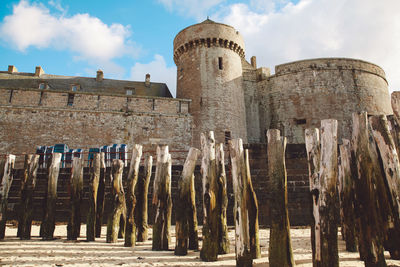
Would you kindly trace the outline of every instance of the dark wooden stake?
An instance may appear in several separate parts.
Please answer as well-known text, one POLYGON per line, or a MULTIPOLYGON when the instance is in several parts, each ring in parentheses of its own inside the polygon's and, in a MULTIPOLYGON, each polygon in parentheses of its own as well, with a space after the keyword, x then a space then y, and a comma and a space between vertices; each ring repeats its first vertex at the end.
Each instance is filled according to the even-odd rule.
POLYGON ((391 134, 386 116, 383 115, 379 116, 373 116, 368 119, 372 128, 372 132, 379 152, 379 161, 377 168, 383 165, 382 188, 382 194, 386 195, 386 203, 384 202, 385 198, 381 197, 379 198, 380 202, 381 212, 383 209, 382 205, 387 209, 386 213, 382 214, 387 226, 386 238, 385 246, 389 251, 392 259, 400 259, 400 168, 399 159, 394 141, 391 134))
POLYGON ((192 203, 191 199, 195 192, 192 192, 192 179, 194 179, 194 171, 196 164, 197 158, 201 151, 195 148, 190 148, 189 152, 183 167, 182 173, 178 181, 178 195, 176 201, 175 209, 176 221, 176 240, 175 255, 187 255, 188 244, 189 236, 189 221, 192 214, 192 203))
POLYGON ((156 172, 154 182, 153 200, 152 202, 156 209, 155 221, 153 227, 153 231, 152 250, 169 250, 172 205, 171 190, 171 163, 171 156, 168 151, 168 146, 157 146, 157 159, 156 172))
POLYGON ((101 151, 100 156, 100 165, 101 163, 100 174, 99 185, 97 195, 97 203, 96 214, 95 231, 96 237, 100 237, 101 235, 101 230, 103 222, 104 207, 105 201, 105 172, 106 168, 105 161, 105 153, 101 151))
POLYGON ((320 225, 319 204, 320 184, 319 180, 320 172, 320 161, 321 157, 320 150, 320 146, 319 129, 315 128, 310 129, 305 129, 305 139, 307 154, 309 173, 309 181, 310 191, 312 199, 312 214, 313 214, 311 222, 311 236, 312 252, 313 266, 318 266, 321 261, 321 251, 320 247, 321 241, 320 225))
POLYGON ((272 267, 277 266, 290 267, 295 265, 291 246, 290 227, 288 212, 287 185, 287 177, 285 163, 286 137, 281 138, 279 129, 271 129, 267 131, 268 151, 268 171, 270 190, 271 195, 270 202, 270 216, 271 220, 269 248, 269 265, 272 267))
POLYGON ((340 167, 339 178, 341 186, 341 192, 340 197, 342 214, 341 212, 342 232, 344 235, 344 239, 346 243, 346 250, 352 252, 357 252, 358 243, 357 240, 357 228, 355 218, 355 212, 354 205, 355 201, 354 196, 354 183, 352 174, 351 169, 352 164, 351 163, 350 141, 346 139, 342 139, 343 144, 339 146, 340 150, 340 160, 341 162, 340 167))
POLYGON ((132 156, 130 164, 130 167, 127 179, 128 184, 127 189, 126 199, 127 207, 127 216, 125 232, 125 238, 124 247, 134 247, 136 242, 136 233, 135 212, 135 208, 137 200, 135 194, 135 189, 138 179, 139 171, 139 167, 142 154, 142 146, 137 144, 133 146, 132 156))
POLYGON ((60 153, 53 153, 51 157, 51 164, 48 171, 48 185, 46 195, 46 204, 44 212, 44 218, 41 225, 41 232, 43 240, 54 240, 55 220, 56 210, 57 190, 57 186, 60 167, 61 158, 62 154, 60 153))
POLYGON ((6 226, 7 216, 8 196, 9 192, 13 179, 13 170, 15 162, 15 155, 8 155, 0 161, 0 173, 1 177, 0 186, 0 202, 1 200, 0 207, 0 240, 4 239, 6 226))
POLYGON ((321 262, 320 266, 332 267, 339 266, 338 247, 337 230, 338 226, 337 223, 338 219, 337 212, 339 207, 337 191, 338 162, 337 157, 337 121, 332 119, 321 120, 321 145, 320 180, 320 197, 319 206, 321 235, 321 262))
POLYGON ((39 155, 34 155, 30 154, 25 156, 24 171, 24 176, 21 182, 21 198, 20 211, 18 225, 18 232, 17 236, 22 240, 29 240, 31 237, 31 228, 33 216, 33 194, 36 186, 37 176, 37 172, 39 164, 39 155))
POLYGON ((352 155, 356 164, 358 177, 354 179, 355 183, 355 191, 356 205, 355 210, 357 211, 356 218, 358 221, 358 236, 360 257, 364 262, 366 267, 373 266, 386 266, 384 255, 383 238, 382 231, 380 230, 381 224, 381 219, 379 218, 376 205, 377 201, 374 186, 374 177, 376 173, 372 161, 369 141, 367 112, 361 113, 353 113, 352 148, 352 155))
POLYGON ((122 183, 122 177, 124 165, 123 161, 121 160, 114 159, 112 165, 111 169, 112 191, 112 212, 108 218, 106 240, 107 243, 113 243, 117 242, 118 238, 118 234, 120 226, 120 219, 123 212, 123 209, 125 205, 125 198, 124 191, 122 183))
POLYGON ((235 198, 234 209, 235 233, 236 266, 252 266, 254 258, 259 258, 260 256, 259 233, 258 218, 258 204, 251 180, 249 164, 248 150, 243 150, 242 139, 229 140, 229 148, 232 167, 232 174, 233 190, 235 198))
POLYGON ((216 166, 218 189, 218 196, 217 209, 220 211, 217 211, 219 217, 218 222, 219 220, 218 239, 219 249, 218 254, 225 254, 229 253, 230 249, 229 248, 230 246, 228 234, 227 217, 227 208, 228 204, 227 189, 227 184, 225 168, 224 149, 223 144, 221 143, 216 145, 216 166))
POLYGON ((87 241, 95 241, 95 233, 96 211, 96 207, 97 193, 99 184, 100 176, 101 161, 101 157, 100 153, 94 153, 93 158, 90 162, 89 171, 90 171, 89 190, 89 210, 87 215, 86 236, 87 241))
POLYGON ((144 174, 139 176, 138 182, 135 190, 135 194, 137 199, 137 203, 135 207, 135 218, 137 230, 137 242, 145 242, 148 238, 148 190, 151 176, 152 172, 152 164, 153 160, 152 156, 147 156, 144 165, 144 174))
POLYGON ((72 172, 70 181, 71 183, 70 195, 71 203, 71 214, 69 222, 67 228, 67 240, 76 240, 80 236, 81 220, 81 212, 80 210, 82 202, 83 192, 83 168, 84 160, 80 158, 74 157, 72 164, 72 172))
POLYGON ((203 227, 202 231, 203 239, 202 247, 200 253, 200 258, 204 261, 216 261, 219 249, 218 237, 219 237, 219 217, 217 205, 218 201, 217 199, 218 195, 218 182, 216 174, 216 162, 215 143, 214 134, 211 130, 207 135, 201 134, 202 161, 201 165, 201 169, 203 185, 203 227))

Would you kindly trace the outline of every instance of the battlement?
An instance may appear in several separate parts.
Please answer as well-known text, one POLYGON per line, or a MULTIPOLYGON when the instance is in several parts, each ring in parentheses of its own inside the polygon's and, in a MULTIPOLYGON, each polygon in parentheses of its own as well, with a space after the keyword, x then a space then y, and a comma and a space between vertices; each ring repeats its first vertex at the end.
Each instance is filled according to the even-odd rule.
POLYGON ((315 59, 311 59, 292 62, 279 65, 275 66, 275 76, 290 74, 298 72, 310 71, 315 70, 321 71, 326 70, 356 70, 373 74, 379 76, 387 82, 384 70, 377 65, 362 60, 346 58, 319 58, 315 59))
POLYGON ((150 113, 170 115, 189 115, 189 105, 192 100, 156 97, 134 96, 125 96, 108 94, 101 94, 82 92, 63 92, 51 90, 25 89, 18 89, 0 88, 0 106, 45 108, 50 109, 61 109, 81 111, 87 111, 137 113, 150 113))
POLYGON ((215 22, 208 19, 204 22, 187 27, 178 33, 174 40, 174 61, 176 62, 182 54, 197 47, 204 47, 208 48, 213 47, 219 47, 229 49, 238 54, 241 58, 245 57, 244 41, 238 31, 237 31, 231 26, 215 22))

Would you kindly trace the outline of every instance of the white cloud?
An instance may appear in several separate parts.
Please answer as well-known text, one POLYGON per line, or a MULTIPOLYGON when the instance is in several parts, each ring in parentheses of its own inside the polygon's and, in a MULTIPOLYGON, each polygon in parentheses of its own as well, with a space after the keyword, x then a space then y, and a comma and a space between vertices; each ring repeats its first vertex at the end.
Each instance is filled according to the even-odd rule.
POLYGON ((180 14, 189 17, 194 17, 199 20, 204 20, 209 13, 208 12, 214 7, 227 0, 200 0, 202 1, 196 0, 157 0, 161 3, 170 11, 176 11, 180 14))
POLYGON ((271 67, 280 64, 300 59, 320 57, 350 57, 363 59, 380 65, 386 72, 391 90, 400 90, 400 77, 396 74, 400 68, 400 17, 398 13, 400 6, 400 0, 388 0, 384 3, 374 0, 338 0, 334 1, 328 0, 301 0, 296 4, 291 3, 284 0, 253 0, 248 4, 234 4, 229 6, 228 11, 219 16, 220 21, 232 25, 240 31, 244 37, 246 45, 246 52, 248 56, 256 55, 259 65, 271 67))
MULTIPOLYGON (((18 50, 23 51, 29 47, 46 48, 52 48, 72 51, 76 58, 89 60, 90 62, 108 64, 112 59, 128 55, 133 56, 137 54, 138 50, 129 39, 130 35, 130 27, 118 24, 107 25, 99 19, 88 14, 78 14, 68 17, 53 14, 44 6, 40 4, 31 4, 25 0, 21 0, 18 4, 14 5, 12 14, 5 17, 0 27, 1 38, 15 46, 18 50)), ((61 11, 64 11, 58 1, 50 1, 50 4, 61 11)))
POLYGON ((176 96, 176 66, 168 67, 163 56, 156 54, 153 61, 145 64, 140 63, 136 63, 131 69, 131 79, 137 81, 144 81, 146 75, 148 72, 151 76, 151 81, 158 82, 166 83, 173 96, 176 96))

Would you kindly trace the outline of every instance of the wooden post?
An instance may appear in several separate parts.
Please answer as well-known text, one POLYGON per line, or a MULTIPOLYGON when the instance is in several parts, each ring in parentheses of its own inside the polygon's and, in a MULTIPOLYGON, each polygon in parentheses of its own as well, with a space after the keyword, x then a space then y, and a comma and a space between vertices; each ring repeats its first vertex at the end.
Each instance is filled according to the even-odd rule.
POLYGON ((381 214, 385 207, 386 209, 383 219, 386 220, 387 229, 385 246, 390 251, 391 258, 396 259, 400 259, 400 165, 396 147, 390 131, 386 116, 383 115, 379 116, 373 116, 369 118, 369 120, 374 138, 379 152, 379 162, 376 167, 383 166, 383 181, 376 184, 381 184, 382 188, 381 194, 385 195, 387 197, 379 197, 381 214), (386 199, 386 203, 382 202, 386 199))
POLYGON ((270 190, 271 195, 270 202, 270 216, 271 220, 269 248, 269 265, 272 267, 277 266, 287 267, 295 265, 291 246, 290 227, 288 212, 287 185, 287 177, 285 163, 286 137, 281 138, 279 129, 271 129, 267 131, 268 149, 268 171, 270 190))
POLYGON ((153 200, 152 202, 156 209, 155 221, 153 227, 153 231, 152 250, 167 250, 169 249, 172 206, 171 189, 171 176, 172 168, 171 155, 169 154, 167 145, 157 146, 157 162, 153 190, 153 200))
POLYGON ((235 198, 234 209, 235 233, 236 266, 252 266, 254 258, 260 257, 259 233, 258 232, 258 205, 255 193, 251 181, 249 164, 248 151, 243 149, 242 139, 229 140, 229 148, 232 167, 232 174, 233 190, 235 198))
POLYGON ((111 171, 112 189, 112 212, 108 218, 107 228, 106 243, 113 243, 117 242, 120 223, 121 214, 123 213, 123 209, 125 204, 125 199, 124 190, 122 184, 122 176, 123 172, 124 164, 122 160, 114 159, 112 163, 111 171))
POLYGON ((148 190, 151 176, 152 172, 152 164, 153 160, 152 156, 147 156, 144 165, 144 175, 139 176, 138 182, 136 187, 135 194, 137 199, 137 203, 135 207, 135 218, 137 230, 137 242, 145 242, 148 238, 148 190))
POLYGON ((175 255, 185 255, 187 254, 189 235, 189 222, 191 214, 192 206, 191 196, 196 192, 192 192, 193 189, 192 184, 192 179, 194 179, 194 171, 196 164, 197 158, 201 151, 195 148, 190 148, 189 152, 183 167, 182 173, 178 181, 178 196, 176 202, 175 210, 176 220, 176 240, 175 255))
POLYGON ((341 159, 339 180, 342 186, 341 201, 341 208, 343 212, 341 222, 342 220, 342 232, 344 232, 344 239, 346 243, 346 250, 352 252, 357 252, 357 248, 358 244, 356 235, 357 229, 355 218, 354 200, 354 183, 352 174, 351 169, 352 164, 351 163, 350 141, 346 139, 342 139, 343 144, 339 146, 340 150, 340 159, 341 159))
POLYGON ((30 154, 25 156, 24 171, 24 176, 21 182, 21 196, 20 213, 18 225, 18 232, 17 236, 19 236, 21 240, 29 240, 31 237, 31 229, 33 213, 33 195, 36 185, 37 176, 37 172, 39 164, 39 155, 34 155, 30 154))
POLYGON ((0 202, 1 200, 0 207, 0 240, 4 239, 6 226, 7 216, 8 196, 9 192, 13 179, 13 170, 15 162, 15 155, 6 155, 6 158, 0 161, 0 173, 1 177, 0 186, 0 202))
POLYGON ((95 233, 96 211, 96 206, 97 194, 99 183, 100 177, 101 157, 100 153, 94 153, 93 158, 89 164, 90 177, 89 184, 89 210, 87 216, 86 237, 87 241, 95 241, 95 233))
POLYGON ((203 227, 202 231, 203 235, 203 244, 200 253, 200 258, 204 261, 216 261, 219 249, 218 237, 219 237, 218 229, 219 227, 217 202, 218 192, 218 181, 216 175, 216 162, 215 143, 214 134, 211 130, 207 135, 201 134, 202 161, 201 165, 201 169, 203 185, 203 227))
POLYGON ((358 222, 359 233, 358 235, 360 258, 365 262, 365 266, 387 266, 384 258, 383 237, 380 228, 382 226, 377 211, 376 205, 377 201, 373 183, 375 172, 371 157, 369 141, 367 112, 361 113, 353 113, 352 150, 352 155, 355 161, 358 175, 355 179, 356 214, 358 222))
POLYGON ((311 236, 312 252, 313 266, 318 266, 321 261, 321 251, 320 247, 321 241, 320 225, 319 204, 320 184, 319 180, 320 170, 320 161, 321 157, 320 152, 320 146, 319 129, 315 128, 305 129, 305 139, 307 154, 309 173, 309 181, 310 191, 312 199, 312 215, 313 213, 311 224, 311 236))
POLYGON ((70 200, 71 198, 71 214, 69 222, 67 228, 67 240, 76 240, 80 236, 81 220, 81 213, 80 209, 82 201, 83 193, 83 168, 84 160, 78 157, 74 157, 72 163, 72 172, 70 181, 71 185, 70 200))
POLYGON ((51 164, 49 168, 48 175, 48 184, 46 198, 46 204, 44 212, 44 217, 43 221, 41 225, 41 231, 43 240, 54 240, 55 220, 56 210, 57 190, 57 186, 60 167, 61 158, 62 154, 60 153, 53 153, 51 157, 51 164))
POLYGON ((138 180, 139 168, 141 158, 142 154, 142 146, 136 143, 133 147, 132 156, 130 164, 130 167, 127 179, 128 184, 127 191, 126 199, 127 207, 127 216, 125 232, 125 238, 124 247, 134 247, 136 242, 136 235, 135 212, 135 208, 137 200, 135 194, 135 188, 138 180))
POLYGON ((198 241, 199 241, 198 232, 197 209, 196 206, 196 197, 195 184, 194 179, 195 181, 195 177, 193 174, 190 180, 190 203, 188 223, 189 225, 189 249, 194 250, 198 250, 199 246, 198 241))
POLYGON ((321 235, 321 266, 332 267, 339 266, 337 230, 337 224, 338 216, 336 215, 338 210, 337 191, 338 162, 337 159, 337 121, 332 119, 321 120, 321 151, 320 174, 320 197, 319 206, 321 235))
POLYGON ((400 155, 400 123, 396 116, 394 115, 388 115, 387 118, 389 124, 389 128, 395 145, 396 149, 398 155, 400 155))
POLYGON ((225 254, 229 253, 229 242, 227 220, 227 209, 228 203, 226 174, 225 169, 224 148, 222 143, 216 145, 216 166, 218 189, 218 195, 217 199, 218 199, 217 205, 219 220, 218 239, 219 249, 218 254, 225 254))
POLYGON ((101 235, 101 231, 103 220, 104 206, 105 200, 104 202, 105 194, 105 172, 106 168, 105 161, 105 153, 101 151, 100 156, 100 163, 101 165, 100 170, 100 174, 99 185, 97 195, 97 203, 96 216, 95 229, 95 233, 96 237, 100 237, 101 235))

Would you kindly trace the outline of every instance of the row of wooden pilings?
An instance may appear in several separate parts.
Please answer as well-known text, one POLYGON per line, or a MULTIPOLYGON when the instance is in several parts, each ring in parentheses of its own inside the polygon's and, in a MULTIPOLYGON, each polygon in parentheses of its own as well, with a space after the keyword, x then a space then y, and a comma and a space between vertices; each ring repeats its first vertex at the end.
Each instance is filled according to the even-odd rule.
MULTIPOLYGON (((340 223, 347 250, 358 251, 366 266, 386 266, 383 251, 388 249, 393 259, 400 259, 400 167, 398 155, 400 140, 400 125, 394 116, 372 116, 368 118, 366 113, 354 113, 353 118, 352 140, 342 140, 338 153, 337 120, 321 120, 321 129, 305 129, 305 141, 309 164, 310 189, 313 203, 313 217, 311 231, 313 266, 339 266, 337 230, 340 223)), ((199 257, 204 261, 217 261, 218 255, 230 252, 226 214, 228 198, 223 144, 216 144, 213 132, 201 134, 201 151, 195 148, 190 149, 178 182, 178 197, 175 205, 176 221, 176 255, 186 255, 189 249, 199 249, 194 182, 194 171, 197 159, 201 153, 201 170, 203 186, 203 242, 199 257)), ((114 159, 111 170, 112 210, 108 217, 106 241, 111 243, 124 236, 124 246, 133 247, 137 241, 147 240, 147 197, 152 165, 152 156, 146 158, 144 175, 139 177, 139 166, 142 155, 142 145, 134 145, 127 180, 128 184, 126 194, 122 185, 123 161, 114 159)), ((258 207, 257 198, 251 182, 248 153, 243 147, 241 139, 229 140, 229 153, 232 170, 232 180, 234 197, 235 247, 237 266, 252 266, 253 259, 261 257, 258 230, 258 207)), ((279 130, 272 129, 267 131, 268 149, 268 173, 271 196, 270 203, 271 226, 268 257, 270 266, 294 266, 290 235, 290 226, 287 207, 287 193, 285 159, 286 139, 280 135, 279 130)), ((152 203, 156 208, 152 242, 152 250, 168 250, 170 241, 170 230, 172 206, 171 187, 171 157, 167 146, 158 146, 157 151, 156 170, 152 203)), ((90 163, 89 210, 87 218, 87 241, 94 241, 100 234, 102 213, 104 205, 104 181, 99 173, 105 170, 104 154, 98 153, 90 163)), ((32 198, 35 187, 39 155, 26 155, 24 177, 21 188, 21 213, 18 226, 18 237, 29 240, 32 221, 32 198)), ((83 177, 83 159, 74 158, 71 174, 71 214, 67 229, 67 238, 74 240, 80 236, 80 207, 82 199, 83 177)), ((43 239, 52 240, 54 231, 56 190, 61 154, 54 153, 49 164, 47 198, 40 234, 43 239)), ((8 191, 12 181, 12 172, 15 156, 9 154, 0 167, 2 178, 0 190, 1 203, 0 239, 4 239, 8 191)))

